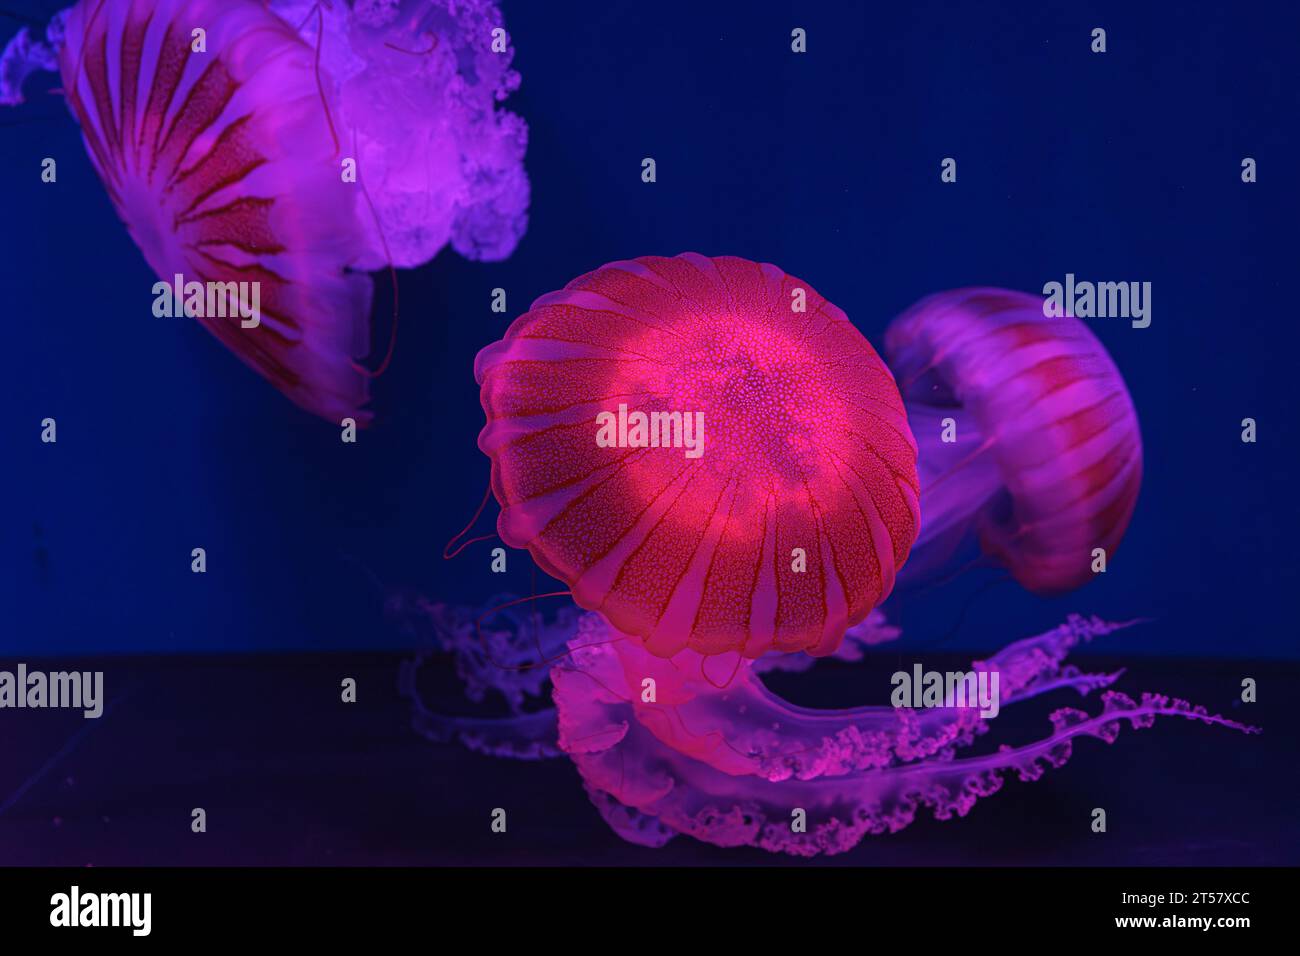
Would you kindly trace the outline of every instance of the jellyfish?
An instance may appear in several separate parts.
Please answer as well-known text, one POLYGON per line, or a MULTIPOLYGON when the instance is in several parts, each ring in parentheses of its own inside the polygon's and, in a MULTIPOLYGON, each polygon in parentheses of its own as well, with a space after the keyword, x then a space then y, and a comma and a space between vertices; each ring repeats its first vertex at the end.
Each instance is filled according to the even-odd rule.
MULTIPOLYGON (((971 665, 970 674, 997 688, 1001 708, 1060 691, 1102 695, 1098 712, 1063 706, 1051 712, 1051 732, 1037 742, 978 754, 972 745, 991 730, 990 714, 951 687, 931 706, 900 701, 828 711, 793 705, 768 689, 763 674, 806 667, 817 656, 862 661, 867 647, 900 638, 878 606, 907 562, 912 541, 946 544, 980 520, 985 548, 1005 561, 1029 590, 1069 590, 1083 583, 1070 550, 1088 534, 1113 549, 1130 516, 1142 459, 1131 402, 1115 367, 1081 326, 1033 328, 1016 293, 965 294, 969 314, 939 334, 913 311, 890 327, 887 349, 901 380, 908 419, 901 418, 893 379, 840 311, 774 266, 688 255, 613 263, 543 297, 475 361, 487 423, 478 442, 491 461, 491 488, 501 505, 498 534, 568 585, 582 615, 565 607, 552 623, 434 604, 421 607, 439 650, 453 654, 476 700, 496 690, 506 712, 473 719, 437 714, 423 702, 410 668, 402 682, 421 732, 438 740, 456 738, 481 751, 530 759, 568 755, 597 811, 625 840, 656 847, 681 834, 721 846, 749 845, 800 856, 845 852, 870 834, 902 830, 924 806, 940 819, 964 816, 1012 774, 1029 781, 1066 762, 1079 738, 1114 741, 1124 723, 1142 729, 1164 715, 1257 732, 1185 701, 1147 692, 1136 699, 1112 687, 1121 674, 1086 673, 1064 662, 1074 647, 1131 625, 1079 615, 971 665), (630 411, 664 415, 702 410, 710 445, 694 459, 680 453, 670 429, 635 443, 630 411), (947 456, 922 442, 917 473, 911 429, 940 424, 937 409, 956 421, 964 446, 947 456), (529 659, 547 670, 555 712, 525 707, 517 685, 529 659), (618 442, 597 438, 616 402, 618 442), (814 536, 807 567, 786 557, 814 536), (807 313, 790 307, 805 294, 807 313), (1042 472, 1057 467, 1056 488, 1042 472)), ((535 704, 545 687, 529 678, 527 699, 535 704)))
POLYGON ((86 148, 120 218, 164 287, 177 276, 207 287, 223 308, 185 309, 236 355, 299 406, 329 420, 369 423, 369 370, 358 361, 369 352, 373 269, 420 266, 449 242, 462 256, 489 261, 508 257, 526 228, 529 185, 522 164, 528 131, 520 118, 495 107, 519 83, 508 46, 492 51, 493 31, 502 33, 500 12, 490 3, 464 4, 446 0, 376 0, 260 3, 255 0, 84 0, 53 18, 42 41, 23 28, 0 55, 0 103, 21 103, 23 82, 36 70, 58 68, 67 104, 81 127, 86 148), (247 322, 249 290, 256 289, 254 322, 247 322))
POLYGON ((922 299, 889 325, 884 336, 885 356, 898 381, 917 444, 922 506, 921 530, 907 571, 908 581, 922 580, 943 568, 964 541, 977 536, 982 552, 1006 566, 1021 586, 1035 593, 1056 594, 1072 590, 1092 579, 1098 548, 1108 559, 1118 547, 1134 510, 1142 476, 1142 446, 1135 409, 1118 368, 1092 332, 1074 316, 1044 318, 1041 297, 998 288, 969 288, 935 294, 922 299))
POLYGON ((641 638, 651 653, 666 658, 687 647, 706 655, 738 651, 753 659, 772 649, 825 655, 887 595, 916 535, 919 518, 916 450, 893 377, 869 344, 841 311, 804 282, 769 264, 689 253, 610 263, 535 301, 499 341, 480 351, 474 367, 487 420, 478 444, 491 460, 491 486, 502 507, 497 530, 507 545, 528 549, 542 569, 568 584, 578 606, 602 613, 620 632, 641 638))

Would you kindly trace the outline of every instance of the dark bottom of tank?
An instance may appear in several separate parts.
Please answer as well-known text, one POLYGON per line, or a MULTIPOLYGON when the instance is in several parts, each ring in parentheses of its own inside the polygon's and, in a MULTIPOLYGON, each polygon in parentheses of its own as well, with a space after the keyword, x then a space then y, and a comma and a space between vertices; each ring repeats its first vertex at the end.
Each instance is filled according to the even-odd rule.
MULTIPOLYGON (((434 744, 415 733, 396 681, 403 654, 114 658, 78 663, 78 668, 105 671, 106 715, 95 721, 63 711, 9 711, 0 769, 0 865, 516 865, 803 864, 807 862, 750 848, 726 850, 678 837, 657 851, 629 844, 617 837, 596 814, 570 761, 517 762, 475 755, 456 743, 434 744), (498 807, 510 808, 507 833, 492 833, 491 814, 498 807), (357 703, 340 702, 342 680, 357 680, 357 703), (194 809, 206 811, 206 833, 191 832, 194 809)), ((1150 729, 1123 733, 1113 745, 1080 739, 1070 762, 1031 784, 1009 779, 1000 794, 978 803, 966 819, 935 821, 925 811, 901 834, 867 838, 851 852, 810 862, 826 865, 1294 865, 1300 862, 1300 824, 1293 807, 1300 776, 1300 741, 1283 731, 1300 690, 1300 666, 1273 662, 1223 664, 1089 655, 1088 669, 1126 669, 1125 687, 1157 689, 1264 728, 1252 737, 1187 721, 1163 720, 1150 729), (1233 706, 1227 673, 1256 677, 1260 702, 1233 706), (1093 833, 1088 823, 1095 807, 1107 810, 1107 833, 1093 833)), ((896 655, 883 653, 853 666, 818 665, 818 697, 854 700, 861 667, 890 667, 896 655)), ((1012 709, 1000 719, 999 738, 1014 743, 1040 736, 1046 712, 1012 709)), ((31 660, 28 667, 60 670, 60 662, 31 660)), ((968 666, 969 656, 951 655, 952 668, 968 666)), ((1063 694, 1051 706, 1078 702, 1063 694)))

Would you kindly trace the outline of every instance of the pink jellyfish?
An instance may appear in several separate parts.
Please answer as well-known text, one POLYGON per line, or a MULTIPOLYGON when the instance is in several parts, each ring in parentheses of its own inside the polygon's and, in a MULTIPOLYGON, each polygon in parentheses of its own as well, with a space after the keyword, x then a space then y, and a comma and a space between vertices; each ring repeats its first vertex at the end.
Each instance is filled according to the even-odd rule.
POLYGON ((617 629, 642 639, 650 653, 667 658, 686 647, 705 655, 737 651, 752 659, 771 649, 826 654, 888 594, 917 532, 916 449, 891 374, 842 312, 801 281, 772 265, 686 253, 673 258, 647 257, 606 265, 541 298, 477 358, 475 369, 487 418, 478 446, 492 458, 491 486, 502 506, 497 530, 509 545, 528 548, 542 568, 568 584, 578 605, 601 612, 617 629))
MULTIPOLYGON (((779 270, 738 260, 682 256, 614 263, 539 301, 476 364, 488 421, 479 444, 493 458, 492 486, 501 502, 500 533, 570 584, 578 604, 601 613, 562 615, 551 625, 480 626, 488 616, 435 604, 418 607, 441 648, 455 653, 474 695, 499 688, 511 713, 499 719, 440 717, 422 705, 410 670, 404 682, 422 732, 501 755, 538 758, 563 752, 573 760, 598 811, 626 839, 654 847, 680 833, 723 846, 748 845, 799 855, 845 852, 867 835, 903 829, 925 805, 940 819, 964 815, 1011 772, 1028 781, 1068 759, 1075 739, 1114 740, 1123 722, 1146 728, 1163 714, 1255 731, 1180 700, 1147 693, 1137 700, 1109 688, 1119 674, 1085 674, 1063 662, 1074 646, 1126 626, 1075 616, 1053 631, 1020 641, 971 668, 1007 707, 1056 690, 1103 691, 1100 712, 1060 707, 1044 740, 975 757, 960 753, 990 729, 990 712, 950 688, 934 701, 822 711, 790 705, 765 688, 760 674, 792 661, 775 651, 804 649, 852 660, 867 646, 899 637, 874 608, 908 554, 916 517, 908 425, 897 417, 893 382, 839 312, 779 270), (609 448, 596 441, 600 412, 615 402, 650 413, 703 409, 723 453, 691 462, 671 454, 672 442, 609 448), (821 589, 798 604, 819 610, 783 641, 784 578, 802 573, 784 558, 805 539, 781 535, 790 508, 797 528, 826 539, 807 553, 823 557, 827 573, 802 578, 821 589), (529 708, 541 685, 517 676, 531 652, 551 667, 555 713, 529 708), (811 311, 785 314, 802 288, 811 311), (731 532, 738 506, 751 530, 731 532), (861 545, 842 544, 846 520, 861 545)), ((931 407, 954 419, 967 446, 949 460, 922 454, 921 541, 947 538, 975 513, 989 524, 984 540, 1030 587, 1060 590, 1082 583, 1072 552, 1090 537, 1113 549, 1132 510, 1141 455, 1131 403, 1114 366, 1081 326, 1034 327, 1016 294, 984 292, 959 296, 969 310, 935 309, 934 319, 959 313, 945 334, 924 338, 930 322, 905 318, 890 329, 891 352, 928 428, 931 407), (1011 498, 1006 514, 991 501, 1004 487, 1011 498), (966 483, 966 498, 939 491, 966 483), (987 317, 1014 309, 1020 320, 987 317)))
POLYGON ((495 104, 519 83, 507 56, 489 49, 501 15, 491 3, 461 4, 450 0, 327 2, 232 0, 83 0, 54 18, 42 43, 21 30, 0 56, 0 103, 21 103, 23 82, 34 70, 58 67, 66 100, 81 127, 86 147, 118 213, 164 288, 181 276, 185 314, 196 318, 240 358, 302 408, 331 420, 349 416, 365 425, 371 373, 356 361, 369 350, 372 283, 366 270, 420 265, 447 243, 473 259, 504 259, 524 232, 529 191, 522 165, 527 127, 495 104))
POLYGON ((971 288, 929 295, 893 321, 885 332, 885 353, 900 386, 912 430, 918 441, 922 507, 921 530, 909 575, 915 576, 945 560, 971 529, 977 532, 983 550, 1006 565, 1020 584, 1033 592, 1060 593, 1091 580, 1097 548, 1109 558, 1118 546, 1134 510, 1142 476, 1142 448, 1136 413, 1118 368, 1090 330, 1075 317, 1044 318, 1041 297, 997 288, 971 288))

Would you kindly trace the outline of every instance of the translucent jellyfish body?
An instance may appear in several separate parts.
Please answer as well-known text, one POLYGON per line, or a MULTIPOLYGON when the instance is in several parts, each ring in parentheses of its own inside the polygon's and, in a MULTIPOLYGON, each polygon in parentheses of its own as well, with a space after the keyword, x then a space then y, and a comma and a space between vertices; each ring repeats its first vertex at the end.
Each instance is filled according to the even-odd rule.
MULTIPOLYGON (((597 613, 574 616, 570 608, 548 623, 513 613, 504 622, 470 609, 423 603, 404 608, 403 619, 429 629, 435 649, 454 654, 472 699, 498 696, 508 712, 500 717, 454 717, 432 711, 416 691, 415 663, 404 673, 403 687, 413 704, 415 727, 436 741, 458 738, 472 749, 504 757, 535 759, 568 755, 578 769, 592 803, 613 830, 632 843, 659 847, 680 833, 723 847, 750 846, 802 856, 845 852, 868 835, 905 829, 923 806, 941 821, 966 815, 981 798, 997 793, 1008 773, 1028 782, 1069 760, 1075 739, 1090 737, 1111 744, 1123 726, 1150 727, 1157 716, 1173 716, 1254 733, 1258 730, 1164 695, 1142 694, 1138 700, 1110 688, 1120 674, 1085 673, 1065 662, 1074 647, 1127 626, 1078 616, 1043 634, 1016 642, 984 661, 972 662, 971 673, 997 674, 1001 708, 1059 691, 1102 694, 1096 713, 1065 705, 1050 712, 1051 733, 1039 741, 977 755, 962 752, 997 727, 973 705, 915 709, 885 705, 823 710, 791 705, 763 685, 764 672, 800 668, 814 660, 806 655, 702 655, 687 648, 667 660, 649 653, 639 639, 618 633, 597 613), (541 690, 538 674, 550 674, 555 710, 529 710, 524 704, 541 690), (550 669, 516 669, 527 660, 556 660, 550 669)), ((850 630, 835 657, 860 661, 863 649, 901 636, 876 610, 850 630)))
POLYGON ((474 364, 487 421, 478 444, 492 459, 492 488, 502 506, 498 533, 511 546, 527 547, 543 568, 568 584, 578 605, 604 614, 614 626, 645 641, 650 653, 668 658, 687 646, 704 655, 738 651, 753 659, 770 649, 826 654, 888 594, 917 531, 916 451, 892 377, 874 351, 838 308, 777 267, 736 258, 685 254, 672 258, 646 257, 602 267, 537 300, 474 364))
POLYGON ((271 9, 285 21, 299 26, 308 46, 318 46, 326 82, 330 82, 342 153, 356 159, 370 197, 358 196, 357 217, 366 233, 368 251, 359 268, 415 267, 431 259, 448 241, 459 254, 475 260, 497 261, 509 256, 526 230, 530 188, 523 165, 528 128, 521 118, 496 106, 520 85, 501 14, 493 0, 359 0, 352 4, 306 0, 272 0, 271 9))
POLYGON ((355 360, 370 350, 371 279, 362 273, 388 265, 416 267, 448 243, 472 259, 500 259, 510 254, 526 227, 529 187, 522 165, 527 130, 520 119, 495 107, 519 82, 494 4, 453 0, 265 3, 254 0, 84 0, 53 19, 42 42, 21 31, 0 56, 0 102, 21 103, 23 82, 32 71, 58 65, 65 95, 116 210, 159 279, 170 284, 176 276, 222 290, 237 282, 258 290, 260 321, 248 325, 231 309, 194 315, 231 350, 301 407, 331 420, 368 420, 369 375, 355 360))
POLYGON ((907 575, 914 579, 940 567, 967 534, 977 533, 983 550, 1005 564, 1023 586, 1038 593, 1069 591, 1092 579, 1096 548, 1111 556, 1125 533, 1140 489, 1143 458, 1137 418, 1127 387, 1106 350, 1082 322, 1072 317, 1045 318, 1040 297, 996 288, 970 288, 930 295, 893 321, 885 332, 885 354, 898 382, 919 449, 922 510, 921 530, 907 575))
MULTIPOLYGON (((656 846, 678 832, 721 846, 750 845, 800 856, 840 853, 854 847, 865 835, 897 831, 911 824, 919 807, 928 807, 939 820, 965 816, 979 799, 997 793, 1007 772, 1031 781, 1070 758, 1074 739, 1087 735, 1111 743, 1123 725, 1148 728, 1161 715, 1177 716, 1255 733, 1254 729, 1178 700, 1148 693, 1139 700, 1104 689, 1100 713, 1065 706, 1051 713, 1052 733, 1040 741, 979 756, 959 755, 991 726, 974 705, 921 709, 872 706, 838 710, 813 710, 788 704, 765 688, 751 661, 739 659, 724 688, 717 687, 713 662, 687 650, 668 661, 651 658, 635 640, 612 640, 606 623, 592 614, 582 620, 568 660, 552 670, 561 748, 572 757, 598 810, 618 833, 633 842, 656 846)), ((1054 631, 1012 644, 988 660, 973 662, 972 671, 998 675, 1002 707, 1057 689, 1072 688, 1084 694, 1109 686, 1118 675, 1086 674, 1061 664, 1072 647, 1120 626, 1074 616, 1054 631)))

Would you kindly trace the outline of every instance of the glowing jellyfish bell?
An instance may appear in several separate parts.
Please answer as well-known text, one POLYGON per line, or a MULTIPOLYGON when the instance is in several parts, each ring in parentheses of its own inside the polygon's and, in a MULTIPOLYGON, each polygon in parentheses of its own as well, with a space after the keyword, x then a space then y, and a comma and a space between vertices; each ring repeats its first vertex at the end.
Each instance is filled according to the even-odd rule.
POLYGON ((537 300, 501 340, 480 352, 475 368, 487 421, 478 444, 492 458, 492 487, 502 507, 497 530, 509 545, 528 548, 544 570, 568 583, 579 606, 600 612, 621 632, 641 637, 650 653, 665 658, 687 648, 706 656, 735 650, 752 659, 771 649, 826 654, 888 594, 916 534, 918 521, 916 450, 893 378, 867 341, 839 310, 806 284, 769 264, 686 253, 673 258, 645 257, 606 265, 537 300))
POLYGON ((899 383, 918 448, 923 523, 908 577, 918 576, 941 565, 970 531, 977 533, 983 550, 1005 564, 1024 588, 1041 593, 1060 593, 1091 580, 1096 548, 1112 556, 1128 527, 1141 483, 1143 456, 1136 412, 1123 379, 1103 345, 1076 317, 1044 317, 1042 297, 996 288, 970 288, 930 295, 893 321, 885 332, 885 355, 899 383))
POLYGON ((88 152, 120 217, 160 280, 239 288, 239 303, 260 313, 251 327, 229 309, 194 316, 240 358, 302 407, 335 422, 346 415, 366 424, 370 374, 356 362, 370 350, 371 269, 423 264, 448 243, 469 258, 491 260, 508 256, 526 228, 529 187, 522 163, 528 133, 521 119, 496 107, 520 80, 510 68, 511 52, 491 49, 502 18, 492 2, 466 4, 448 0, 321 0, 83 0, 52 19, 42 42, 22 29, 0 56, 0 104, 22 103, 22 84, 34 70, 58 68, 68 105, 80 124, 88 152))

